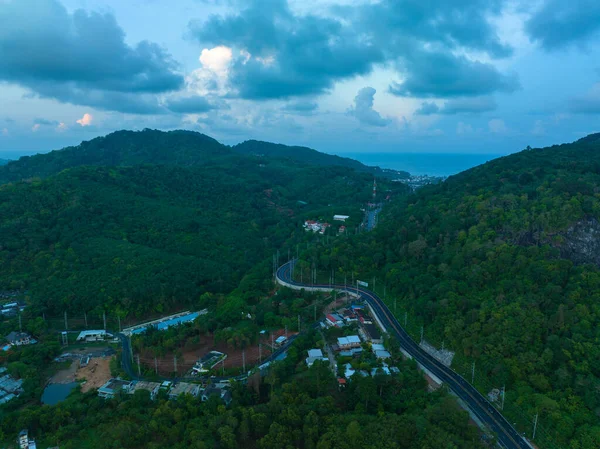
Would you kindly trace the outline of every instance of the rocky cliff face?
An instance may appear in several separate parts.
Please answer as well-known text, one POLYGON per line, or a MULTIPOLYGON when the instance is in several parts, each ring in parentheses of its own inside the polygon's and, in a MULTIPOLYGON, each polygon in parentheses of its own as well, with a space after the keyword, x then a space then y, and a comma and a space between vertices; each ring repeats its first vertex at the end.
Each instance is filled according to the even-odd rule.
POLYGON ((577 222, 566 230, 559 234, 563 241, 559 244, 553 246, 560 250, 561 257, 571 260, 576 264, 592 263, 596 265, 600 266, 600 223, 596 218, 588 217, 577 222))

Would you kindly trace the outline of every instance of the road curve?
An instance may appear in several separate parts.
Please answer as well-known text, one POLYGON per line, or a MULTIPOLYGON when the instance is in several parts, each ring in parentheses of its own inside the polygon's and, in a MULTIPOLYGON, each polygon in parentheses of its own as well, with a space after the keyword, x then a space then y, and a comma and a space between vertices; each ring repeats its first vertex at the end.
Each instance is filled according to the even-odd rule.
MULTIPOLYGON (((420 364, 441 380, 462 400, 467 404, 473 413, 496 434, 499 444, 508 449, 531 449, 531 445, 521 436, 493 405, 460 375, 444 365, 421 348, 400 325, 389 309, 375 293, 366 289, 353 287, 349 290, 357 293, 361 298, 369 303, 389 333, 397 338, 402 348, 420 364)), ((343 290, 345 285, 333 285, 321 284, 311 285, 298 283, 292 280, 292 271, 295 260, 291 260, 279 268, 276 273, 277 280, 280 284, 298 288, 310 288, 330 291, 334 289, 343 290)))

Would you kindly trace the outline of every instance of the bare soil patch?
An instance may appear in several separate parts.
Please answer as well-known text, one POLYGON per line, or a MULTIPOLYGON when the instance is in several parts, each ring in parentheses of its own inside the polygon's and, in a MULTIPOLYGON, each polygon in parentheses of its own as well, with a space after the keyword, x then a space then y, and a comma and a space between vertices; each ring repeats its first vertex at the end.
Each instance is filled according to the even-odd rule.
POLYGON ((111 358, 91 358, 87 366, 81 367, 77 370, 75 376, 77 380, 85 380, 81 387, 81 391, 85 393, 91 389, 98 388, 106 383, 111 378, 110 365, 111 358))
MULTIPOLYGON (((245 351, 240 348, 229 347, 225 342, 215 342, 213 335, 205 335, 200 343, 188 348, 184 349, 182 356, 177 359, 177 373, 182 375, 190 371, 196 362, 204 355, 211 351, 218 351, 226 354, 227 358, 224 361, 224 368, 238 368, 243 367, 245 356, 245 361, 246 369, 249 369, 270 355, 272 351, 271 344, 271 336, 261 337, 258 343, 246 348, 245 351)), ((175 362, 173 354, 168 354, 162 357, 156 359, 156 366, 154 357, 150 351, 140 353, 140 363, 151 368, 157 367, 159 374, 167 375, 175 371, 175 362)), ((285 335, 285 330, 281 329, 273 332, 273 341, 280 336, 285 335)), ((288 332, 287 334, 290 338, 295 332, 288 332)), ((221 363, 214 369, 221 368, 221 363)))

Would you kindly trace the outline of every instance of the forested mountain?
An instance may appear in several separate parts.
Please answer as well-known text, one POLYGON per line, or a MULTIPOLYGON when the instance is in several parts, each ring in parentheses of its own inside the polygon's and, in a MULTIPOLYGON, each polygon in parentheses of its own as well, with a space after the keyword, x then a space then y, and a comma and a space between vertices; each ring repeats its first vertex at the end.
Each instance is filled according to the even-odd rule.
MULTIPOLYGON (((392 170, 384 170, 377 167, 367 166, 356 160, 349 158, 326 154, 307 147, 293 146, 289 146, 254 140, 249 140, 232 147, 233 151, 242 154, 269 157, 276 157, 319 166, 328 166, 333 165, 345 167, 361 172, 366 172, 382 176, 386 176, 391 175, 392 170)), ((399 177, 398 174, 402 177, 408 177, 410 173, 404 172, 395 172, 395 178, 399 177)))
POLYGON ((416 336, 424 324, 426 339, 457 351, 455 367, 470 375, 471 363, 475 361, 481 388, 484 392, 507 385, 507 415, 512 419, 527 423, 537 412, 546 435, 564 448, 600 448, 600 269, 598 265, 598 243, 600 211, 600 135, 595 134, 571 144, 528 150, 492 161, 452 177, 441 184, 424 188, 384 210, 378 228, 372 233, 356 239, 340 242, 331 249, 316 250, 312 255, 326 272, 331 268, 346 272, 358 272, 365 278, 379 277, 379 286, 387 285, 387 299, 403 319, 406 310, 416 336), (528 418, 519 416, 515 404, 528 418))
MULTIPOLYGON (((167 132, 147 129, 141 131, 119 131, 70 147, 48 153, 22 157, 15 161, 7 161, 7 165, 0 164, 0 183, 3 183, 36 177, 44 178, 68 168, 83 166, 130 166, 142 164, 157 164, 189 167, 218 165, 236 161, 245 156, 256 160, 257 155, 265 156, 264 160, 282 159, 288 164, 308 166, 338 166, 379 176, 391 176, 391 171, 367 166, 355 160, 327 154, 303 147, 289 147, 266 142, 250 141, 231 147, 222 144, 210 137, 197 132, 179 130, 167 132)), ((409 173, 399 172, 406 177, 409 173)))
POLYGON ((0 168, 0 179, 2 183, 35 177, 46 177, 68 168, 83 166, 129 166, 149 163, 188 166, 196 166, 221 161, 233 155, 231 150, 208 136, 190 131, 177 131, 165 132, 153 130, 145 130, 140 132, 128 131, 118 131, 103 137, 99 137, 76 146, 32 156, 25 156, 0 168))
POLYGON ((230 292, 252 266, 267 259, 296 233, 302 235, 301 220, 306 214, 352 210, 359 217, 358 207, 370 198, 371 180, 370 175, 353 173, 340 167, 295 167, 276 161, 259 164, 243 156, 221 165, 191 167, 148 165, 125 167, 76 167, 43 180, 14 183, 0 187, 0 284, 2 288, 27 290, 36 304, 54 312, 65 310, 91 310, 95 308, 124 309, 136 315, 166 310, 196 300, 204 292, 230 292))
POLYGON ((7 164, 9 161, 10 160, 4 159, 0 159, 0 166, 7 164))

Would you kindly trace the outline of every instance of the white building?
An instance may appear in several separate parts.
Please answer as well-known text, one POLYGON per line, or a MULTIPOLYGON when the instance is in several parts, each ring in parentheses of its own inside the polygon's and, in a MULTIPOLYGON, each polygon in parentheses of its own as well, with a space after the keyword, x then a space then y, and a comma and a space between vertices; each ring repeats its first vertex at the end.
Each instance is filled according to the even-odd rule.
POLYGON ((6 337, 6 339, 10 345, 15 346, 19 346, 33 344, 37 341, 30 336, 30 335, 24 332, 10 332, 6 337))
POLYGON ((88 330, 80 332, 76 340, 77 341, 85 341, 89 342, 98 341, 102 341, 108 337, 112 337, 112 334, 108 333, 104 330, 88 330))
POLYGON ((350 216, 344 215, 334 215, 333 218, 334 221, 340 221, 345 222, 349 217, 350 216))

